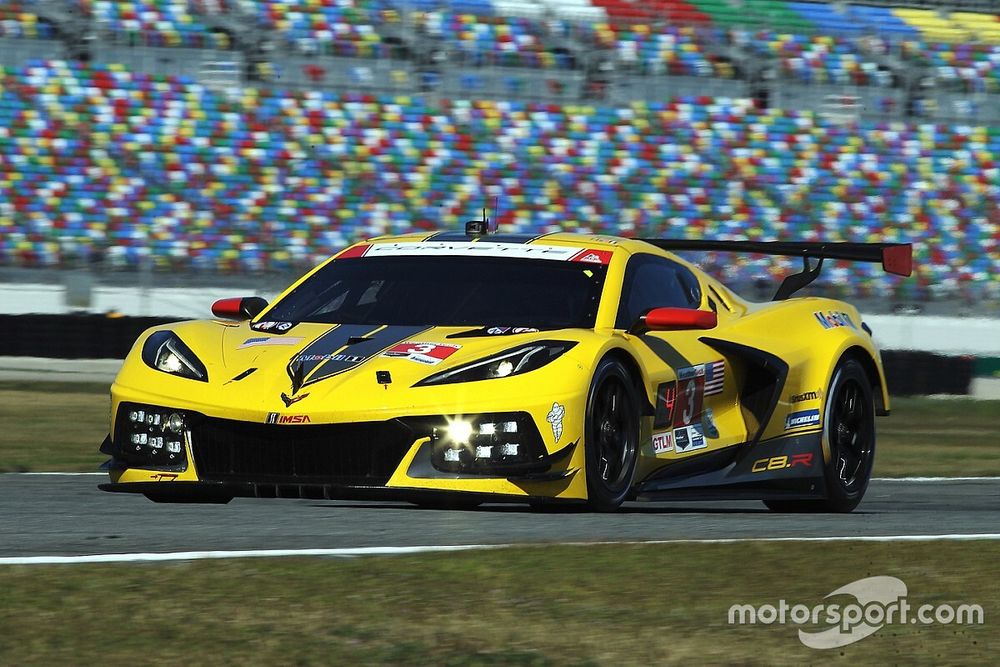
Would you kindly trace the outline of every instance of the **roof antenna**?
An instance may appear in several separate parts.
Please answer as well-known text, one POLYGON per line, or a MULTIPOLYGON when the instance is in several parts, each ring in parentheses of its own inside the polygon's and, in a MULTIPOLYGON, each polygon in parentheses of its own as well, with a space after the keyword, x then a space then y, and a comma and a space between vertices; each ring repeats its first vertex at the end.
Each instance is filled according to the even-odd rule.
POLYGON ((495 230, 495 226, 491 226, 490 220, 487 216, 487 207, 482 208, 482 219, 467 221, 465 225, 465 234, 471 237, 478 238, 487 235, 495 230))
POLYGON ((499 195, 495 196, 494 218, 489 228, 490 233, 496 233, 498 228, 499 222, 499 203, 500 199, 499 195))

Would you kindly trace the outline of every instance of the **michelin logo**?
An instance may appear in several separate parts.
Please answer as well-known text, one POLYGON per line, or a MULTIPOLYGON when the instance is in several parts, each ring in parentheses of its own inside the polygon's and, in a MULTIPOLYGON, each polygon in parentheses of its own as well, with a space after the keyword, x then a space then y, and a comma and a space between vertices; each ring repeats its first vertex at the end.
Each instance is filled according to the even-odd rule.
POLYGON ((554 402, 552 407, 546 417, 547 422, 551 425, 553 433, 554 441, 558 443, 563 431, 563 420, 565 413, 565 407, 557 402, 554 402))
POLYGON ((785 430, 789 430, 807 426, 812 426, 820 423, 820 414, 818 409, 813 409, 789 413, 786 418, 785 430))

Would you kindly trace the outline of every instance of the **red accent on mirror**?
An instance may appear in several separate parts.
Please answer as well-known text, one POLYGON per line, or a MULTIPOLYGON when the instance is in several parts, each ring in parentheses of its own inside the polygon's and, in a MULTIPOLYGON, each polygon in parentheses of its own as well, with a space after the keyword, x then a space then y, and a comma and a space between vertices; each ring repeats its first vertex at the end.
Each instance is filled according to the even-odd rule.
POLYGON ((653 308, 645 317, 645 325, 650 330, 659 331, 693 329, 710 329, 717 326, 717 317, 716 312, 694 309, 669 307, 653 308))
POLYGON ((886 247, 882 250, 882 259, 883 269, 890 273, 903 276, 910 276, 912 273, 912 244, 905 244, 896 246, 886 247))
POLYGON ((235 320, 241 320, 246 319, 242 311, 242 297, 234 297, 232 298, 226 298, 218 300, 212 305, 212 313, 217 317, 235 320))

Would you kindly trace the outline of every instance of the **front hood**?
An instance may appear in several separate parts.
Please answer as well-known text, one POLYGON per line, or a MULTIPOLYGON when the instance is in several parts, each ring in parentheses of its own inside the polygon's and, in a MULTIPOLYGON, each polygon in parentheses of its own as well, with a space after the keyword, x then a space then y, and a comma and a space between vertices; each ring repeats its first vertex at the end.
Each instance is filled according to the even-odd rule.
MULTIPOLYGON (((437 387, 411 387, 428 376, 535 340, 577 340, 581 330, 534 331, 495 327, 452 327, 297 324, 283 331, 259 331, 260 324, 223 325, 216 322, 190 322, 171 327, 209 368, 209 386, 151 371, 179 390, 183 387, 192 393, 183 397, 213 413, 213 407, 238 412, 276 412, 373 413, 383 410, 391 412, 413 410, 417 412, 439 409, 437 387)), ((469 393, 486 396, 482 383, 469 383, 469 393)), ((518 382, 522 376, 487 381, 491 383, 518 382)))

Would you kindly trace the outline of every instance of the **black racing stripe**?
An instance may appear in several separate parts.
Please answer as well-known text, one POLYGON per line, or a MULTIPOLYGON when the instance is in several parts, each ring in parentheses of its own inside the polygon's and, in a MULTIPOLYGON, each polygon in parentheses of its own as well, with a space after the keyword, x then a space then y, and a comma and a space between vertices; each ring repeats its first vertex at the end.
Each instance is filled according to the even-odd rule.
MULTIPOLYGON (((423 326, 389 326, 382 328, 376 328, 369 325, 345 325, 339 328, 362 328, 363 332, 351 334, 355 336, 365 336, 365 340, 352 344, 341 350, 347 343, 351 335, 332 337, 329 342, 344 341, 338 346, 330 349, 325 342, 323 347, 330 351, 316 354, 333 356, 328 359, 318 361, 318 365, 311 376, 306 372, 303 387, 352 369, 367 361, 381 352, 422 332, 426 331, 431 327, 423 326)), ((302 355, 312 354, 303 350, 302 355)))
POLYGON ((469 241, 473 240, 469 236, 462 232, 444 231, 446 232, 440 232, 424 239, 424 242, 432 241, 437 242, 443 241, 446 242, 469 241))
POLYGON ((373 325, 339 325, 324 333, 293 356, 286 369, 290 378, 298 373, 301 378, 306 378, 321 365, 326 361, 325 357, 333 354, 345 346, 351 337, 363 336, 377 328, 373 325), (301 369, 293 368, 298 366, 301 361, 301 369), (318 357, 313 360, 309 357, 318 357))
POLYGON ((679 369, 692 366, 692 364, 672 346, 662 339, 648 335, 644 335, 639 338, 650 348, 650 350, 655 354, 676 373, 679 369))
POLYGON ((525 244, 529 243, 537 238, 537 236, 532 234, 499 234, 481 237, 481 241, 494 243, 517 244, 525 244))

